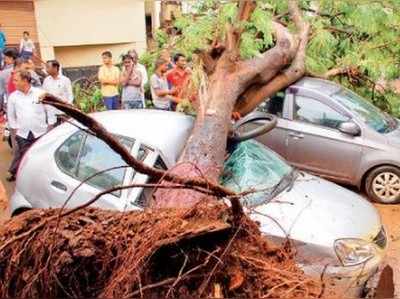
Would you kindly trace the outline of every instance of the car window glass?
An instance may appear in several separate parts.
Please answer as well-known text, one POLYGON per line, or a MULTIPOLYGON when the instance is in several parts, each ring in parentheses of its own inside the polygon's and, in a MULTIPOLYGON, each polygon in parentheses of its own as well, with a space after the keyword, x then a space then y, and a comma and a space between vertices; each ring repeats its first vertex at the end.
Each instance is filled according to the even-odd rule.
POLYGON ((137 159, 141 161, 144 161, 148 155, 152 152, 152 151, 153 150, 148 147, 142 144, 139 149, 137 159))
POLYGON ((344 122, 349 121, 349 118, 345 116, 323 103, 314 99, 307 97, 300 96, 296 96, 295 102, 294 113, 294 119, 300 121, 310 123, 317 125, 336 129, 340 124, 344 122))
POLYGON ((254 192, 244 196, 241 201, 246 205, 255 206, 265 202, 280 182, 288 175, 292 172, 293 168, 290 166, 275 153, 263 145, 253 140, 243 142, 239 143, 224 164, 224 169, 220 181, 222 185, 238 193, 244 191, 253 190, 254 192))
MULTIPOLYGON (((139 161, 143 162, 153 151, 153 149, 142 144, 141 144, 138 151, 137 158, 139 161)), ((132 169, 132 172, 130 176, 129 181, 132 181, 136 174, 137 173, 135 169, 132 169)), ((134 189, 130 189, 128 192, 129 196, 133 190, 134 189)))
MULTIPOLYGON (((119 155, 112 150, 106 143, 94 136, 88 135, 80 153, 79 164, 77 169, 76 176, 79 180, 84 180, 97 173, 106 169, 126 165, 126 164, 119 155)), ((88 181, 88 184, 92 185, 102 190, 106 190, 119 185, 123 184, 126 168, 122 168, 102 173, 96 176, 88 181)), ((120 141, 130 152, 135 142, 122 137, 118 137, 120 141)), ((121 195, 118 191, 116 194, 121 195)))
POLYGON ((167 170, 167 166, 166 165, 161 157, 162 156, 158 156, 158 157, 155 163, 154 168, 162 170, 167 170))
MULTIPOLYGON (((151 197, 154 188, 148 187, 145 188, 144 187, 138 199, 135 204, 138 206, 143 207, 143 208, 147 206, 151 197)), ((161 157, 162 156, 158 156, 158 157, 154 164, 154 168, 156 168, 162 170, 167 170, 167 168, 165 163, 161 157)), ((149 184, 157 184, 160 180, 150 177, 147 182, 149 184)))
POLYGON ((279 117, 282 117, 283 109, 284 107, 285 93, 286 92, 282 91, 277 93, 273 96, 264 101, 259 107, 258 110, 264 112, 269 113, 275 115, 279 117))
POLYGON ((57 151, 55 155, 56 162, 59 168, 65 172, 71 175, 75 173, 78 157, 82 142, 84 140, 85 132, 79 131, 66 140, 62 145, 57 151))
POLYGON ((391 126, 390 120, 387 116, 371 103, 361 97, 350 90, 343 89, 338 92, 332 95, 332 97, 348 109, 355 113, 371 128, 377 132, 382 133, 387 133, 397 128, 397 123, 395 120, 391 126))

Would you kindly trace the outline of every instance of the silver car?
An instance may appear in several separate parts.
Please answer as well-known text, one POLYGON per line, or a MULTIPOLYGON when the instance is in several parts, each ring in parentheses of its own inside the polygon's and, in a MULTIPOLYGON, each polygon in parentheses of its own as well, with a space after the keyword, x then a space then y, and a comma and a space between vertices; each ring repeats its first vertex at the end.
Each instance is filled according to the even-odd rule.
POLYGON ((276 128, 267 134, 257 139, 281 155, 291 164, 298 168, 341 183, 350 184, 366 191, 368 196, 375 201, 388 204, 400 202, 400 129, 398 120, 384 113, 367 101, 351 91, 335 83, 324 80, 306 77, 288 88, 283 92, 278 93, 260 106, 260 110, 276 115, 278 119, 276 128))
MULTIPOLYGON (((255 220, 260 222, 262 231, 280 243, 290 237, 296 246, 298 262, 308 273, 319 275, 327 266, 326 275, 340 283, 349 295, 359 294, 366 280, 373 275, 382 261, 387 248, 387 238, 379 214, 373 205, 355 193, 322 179, 296 170, 290 166, 279 156, 263 145, 255 141, 247 141, 233 146, 230 157, 226 162, 223 181, 230 188, 242 190, 250 186, 263 191, 248 195, 244 200, 249 215, 255 220), (251 182, 246 175, 249 171, 256 174, 251 182), (249 156, 243 161, 240 151, 249 156)), ((21 162, 14 193, 11 200, 11 211, 14 215, 31 208, 60 208, 74 189, 85 179, 100 171, 125 165, 121 158, 102 141, 71 124, 64 124, 45 135, 31 147, 21 162)), ((120 140, 133 155, 148 165, 163 169, 167 169, 174 165, 183 149, 193 125, 193 118, 177 113, 146 110, 132 111, 111 111, 94 114, 95 118, 120 140)), ((99 192, 117 185, 132 183, 145 183, 149 181, 148 177, 130 168, 122 168, 100 173, 80 186, 67 204, 69 209, 89 200, 99 192)), ((141 209, 146 206, 151 190, 136 188, 105 195, 93 205, 100 208, 124 211, 141 209)))

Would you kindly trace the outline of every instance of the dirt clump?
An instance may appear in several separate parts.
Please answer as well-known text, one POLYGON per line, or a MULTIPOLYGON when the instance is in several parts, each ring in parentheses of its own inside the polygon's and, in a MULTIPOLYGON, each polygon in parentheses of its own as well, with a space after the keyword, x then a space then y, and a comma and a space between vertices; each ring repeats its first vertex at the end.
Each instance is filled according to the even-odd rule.
POLYGON ((317 298, 324 292, 322 282, 308 277, 297 267, 289 248, 278 248, 262 236, 257 225, 245 216, 237 227, 232 224, 230 209, 222 204, 210 203, 199 205, 189 210, 164 210, 124 213, 92 209, 79 210, 74 214, 59 218, 60 210, 32 210, 10 220, 0 229, 0 297, 41 298, 79 297, 96 298, 201 298, 215 297, 224 298, 317 298))

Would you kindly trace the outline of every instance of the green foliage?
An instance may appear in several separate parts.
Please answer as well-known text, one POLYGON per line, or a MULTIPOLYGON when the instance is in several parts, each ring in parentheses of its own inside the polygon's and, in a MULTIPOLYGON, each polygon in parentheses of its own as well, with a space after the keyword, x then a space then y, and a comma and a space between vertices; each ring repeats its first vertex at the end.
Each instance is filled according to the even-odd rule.
POLYGON ((178 41, 177 46, 179 51, 190 57, 193 52, 197 50, 201 50, 207 48, 209 44, 212 40, 214 35, 213 33, 216 27, 216 20, 213 16, 209 15, 205 15, 197 18, 196 21, 191 20, 188 26, 182 28, 182 38, 178 41))
POLYGON ((260 53, 263 48, 263 43, 262 39, 256 37, 257 33, 255 30, 251 30, 253 31, 247 31, 242 34, 241 39, 240 51, 242 58, 246 59, 249 58, 253 57, 260 54, 260 53))
POLYGON ((389 91, 382 95, 373 91, 373 82, 383 79, 390 80, 400 77, 399 64, 400 50, 398 34, 400 27, 400 1, 374 1, 360 0, 356 1, 340 0, 319 0, 319 15, 309 13, 308 20, 312 27, 311 39, 308 45, 306 62, 307 70, 312 73, 324 74, 328 69, 348 67, 357 68, 361 72, 359 80, 345 76, 334 79, 374 102, 378 106, 400 117, 400 99, 389 91))
POLYGON ((102 99, 102 95, 99 87, 94 84, 84 84, 85 86, 78 84, 74 84, 73 89, 75 104, 79 109, 86 113, 88 113, 105 110, 102 99))
POLYGON ((273 42, 273 30, 271 21, 272 19, 272 15, 269 11, 261 9, 260 7, 257 7, 253 13, 250 20, 250 28, 253 28, 262 35, 263 39, 263 45, 265 48, 271 46, 273 42))
POLYGON ((166 33, 162 30, 157 29, 155 33, 155 40, 157 43, 158 47, 164 47, 164 46, 168 41, 169 37, 168 37, 167 33, 166 33))
POLYGON ((218 15, 218 22, 220 26, 224 26, 227 23, 233 23, 237 14, 238 9, 236 3, 232 2, 222 6, 218 15))
MULTIPOLYGON (((381 95, 373 91, 373 82, 383 79, 388 80, 399 78, 400 74, 400 0, 384 0, 380 1, 366 0, 299 0, 305 19, 311 24, 311 33, 306 56, 306 65, 308 73, 323 74, 332 68, 342 68, 346 67, 359 69, 359 77, 355 79, 345 75, 333 78, 342 84, 352 89, 387 111, 400 117, 400 98, 390 92, 381 95)), ((233 1, 209 0, 197 0, 193 5, 195 13, 183 16, 177 19, 175 25, 181 34, 174 45, 175 51, 184 52, 189 58, 197 50, 207 49, 215 38, 223 39, 227 23, 242 27, 244 31, 241 37, 240 52, 243 59, 254 57, 274 46, 275 41, 273 35, 272 19, 278 16, 281 22, 288 25, 290 30, 294 30, 295 26, 288 16, 288 0, 257 0, 257 7, 249 21, 243 24, 235 23, 237 11, 237 2, 233 1)), ((156 56, 161 46, 165 46, 167 38, 160 34, 161 38, 157 35, 159 49, 143 59, 149 61, 156 56)), ((151 63, 147 64, 151 68, 151 63)))

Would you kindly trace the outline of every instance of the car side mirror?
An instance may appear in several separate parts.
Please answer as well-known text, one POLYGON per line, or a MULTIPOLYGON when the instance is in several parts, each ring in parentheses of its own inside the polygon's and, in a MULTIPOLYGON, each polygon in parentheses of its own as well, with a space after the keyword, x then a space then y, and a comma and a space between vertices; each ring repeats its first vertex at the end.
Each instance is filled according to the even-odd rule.
POLYGON ((360 136, 361 134, 361 130, 359 126, 353 122, 344 122, 339 125, 338 130, 343 133, 346 134, 353 136, 360 136))

